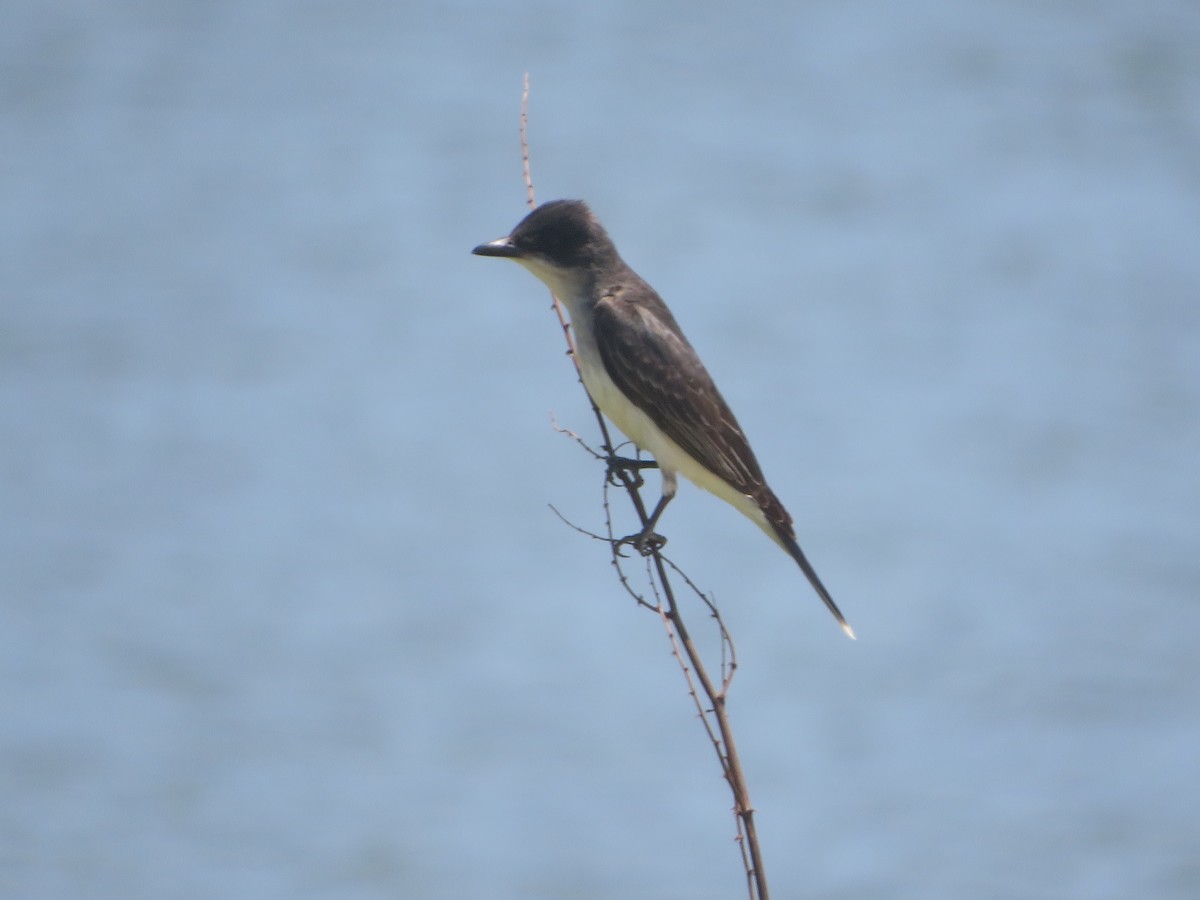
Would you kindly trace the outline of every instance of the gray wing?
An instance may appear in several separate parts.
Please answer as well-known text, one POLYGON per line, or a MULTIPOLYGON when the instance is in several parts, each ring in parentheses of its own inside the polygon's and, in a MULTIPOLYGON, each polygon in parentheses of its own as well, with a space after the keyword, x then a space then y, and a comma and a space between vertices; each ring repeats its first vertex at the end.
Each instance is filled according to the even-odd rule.
POLYGON ((610 289, 594 307, 594 331, 601 359, 614 384, 666 434, 698 462, 737 489, 758 499, 772 523, 790 533, 791 519, 767 486, 758 462, 738 422, 664 302, 647 285, 634 301, 626 290, 610 289))
POLYGON ((662 299, 643 283, 634 300, 620 287, 607 291, 594 308, 594 331, 601 359, 615 386, 652 419, 661 430, 701 464, 741 492, 754 498, 782 543, 846 633, 853 637, 853 632, 797 542, 791 516, 766 483, 759 464, 737 420, 662 299))

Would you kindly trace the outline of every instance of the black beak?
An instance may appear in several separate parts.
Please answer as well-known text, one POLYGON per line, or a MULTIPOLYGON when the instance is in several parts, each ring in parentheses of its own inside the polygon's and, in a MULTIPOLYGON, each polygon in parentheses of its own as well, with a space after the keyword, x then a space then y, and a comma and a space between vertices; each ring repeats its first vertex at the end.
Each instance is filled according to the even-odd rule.
POLYGON ((512 242, 508 236, 476 246, 471 252, 475 255, 508 258, 516 258, 521 256, 521 252, 512 242))

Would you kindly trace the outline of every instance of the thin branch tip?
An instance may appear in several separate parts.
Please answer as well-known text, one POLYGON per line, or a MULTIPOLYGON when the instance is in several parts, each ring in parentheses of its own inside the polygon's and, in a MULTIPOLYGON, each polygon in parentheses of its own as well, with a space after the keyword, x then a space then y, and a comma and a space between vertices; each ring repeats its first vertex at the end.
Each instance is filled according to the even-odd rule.
MULTIPOLYGON (((556 432, 567 435, 588 452, 607 464, 602 489, 606 536, 592 532, 572 522, 551 503, 548 507, 563 523, 580 534, 608 543, 620 584, 639 606, 647 608, 662 621, 672 653, 683 675, 690 696, 734 799, 733 812, 749 900, 769 900, 769 892, 747 784, 726 710, 729 690, 738 664, 735 646, 714 599, 708 596, 670 559, 661 553, 665 539, 652 532, 658 516, 650 517, 639 491, 645 484, 641 470, 655 466, 654 461, 619 457, 608 426, 594 399, 583 385, 602 439, 598 449, 591 446, 574 431, 560 426, 551 411, 551 425, 556 432), (714 682, 690 635, 667 572, 676 574, 710 611, 720 645, 720 682, 714 682), (642 526, 634 542, 616 536, 609 496, 610 487, 625 494, 642 526), (629 561, 622 548, 629 542, 641 554, 648 588, 634 589, 622 564, 629 561), (701 697, 709 698, 707 707, 701 697)), ((524 73, 520 110, 520 142, 523 176, 529 209, 536 209, 528 136, 528 110, 531 78, 529 72, 524 73)), ((552 304, 580 384, 582 380, 573 334, 561 301, 551 293, 552 304)), ((856 637, 848 624, 840 623, 849 637, 856 637)))

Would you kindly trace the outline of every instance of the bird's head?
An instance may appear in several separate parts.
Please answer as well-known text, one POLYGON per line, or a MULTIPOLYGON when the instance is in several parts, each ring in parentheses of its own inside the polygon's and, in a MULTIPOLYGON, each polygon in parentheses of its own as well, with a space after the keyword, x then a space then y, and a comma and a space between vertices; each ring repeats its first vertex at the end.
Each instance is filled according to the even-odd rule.
POLYGON ((521 263, 559 295, 572 290, 598 266, 616 258, 616 251, 603 227, 582 200, 556 200, 540 205, 528 215, 505 237, 479 245, 472 250, 475 255, 508 258, 521 263))

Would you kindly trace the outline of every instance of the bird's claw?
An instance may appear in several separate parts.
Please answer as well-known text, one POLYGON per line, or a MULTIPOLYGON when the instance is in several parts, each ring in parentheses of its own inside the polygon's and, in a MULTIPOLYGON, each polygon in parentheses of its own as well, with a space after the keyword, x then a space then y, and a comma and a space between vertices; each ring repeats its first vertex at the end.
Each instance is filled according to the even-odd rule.
POLYGON ((614 456, 609 456, 608 461, 608 481, 616 487, 619 483, 619 475, 625 475, 629 477, 634 486, 640 488, 644 483, 641 473, 642 469, 658 468, 657 461, 614 456))
POLYGON ((648 556, 662 549, 667 543, 667 537, 652 531, 644 531, 623 537, 615 543, 619 554, 621 546, 628 544, 632 546, 643 556, 648 556))

